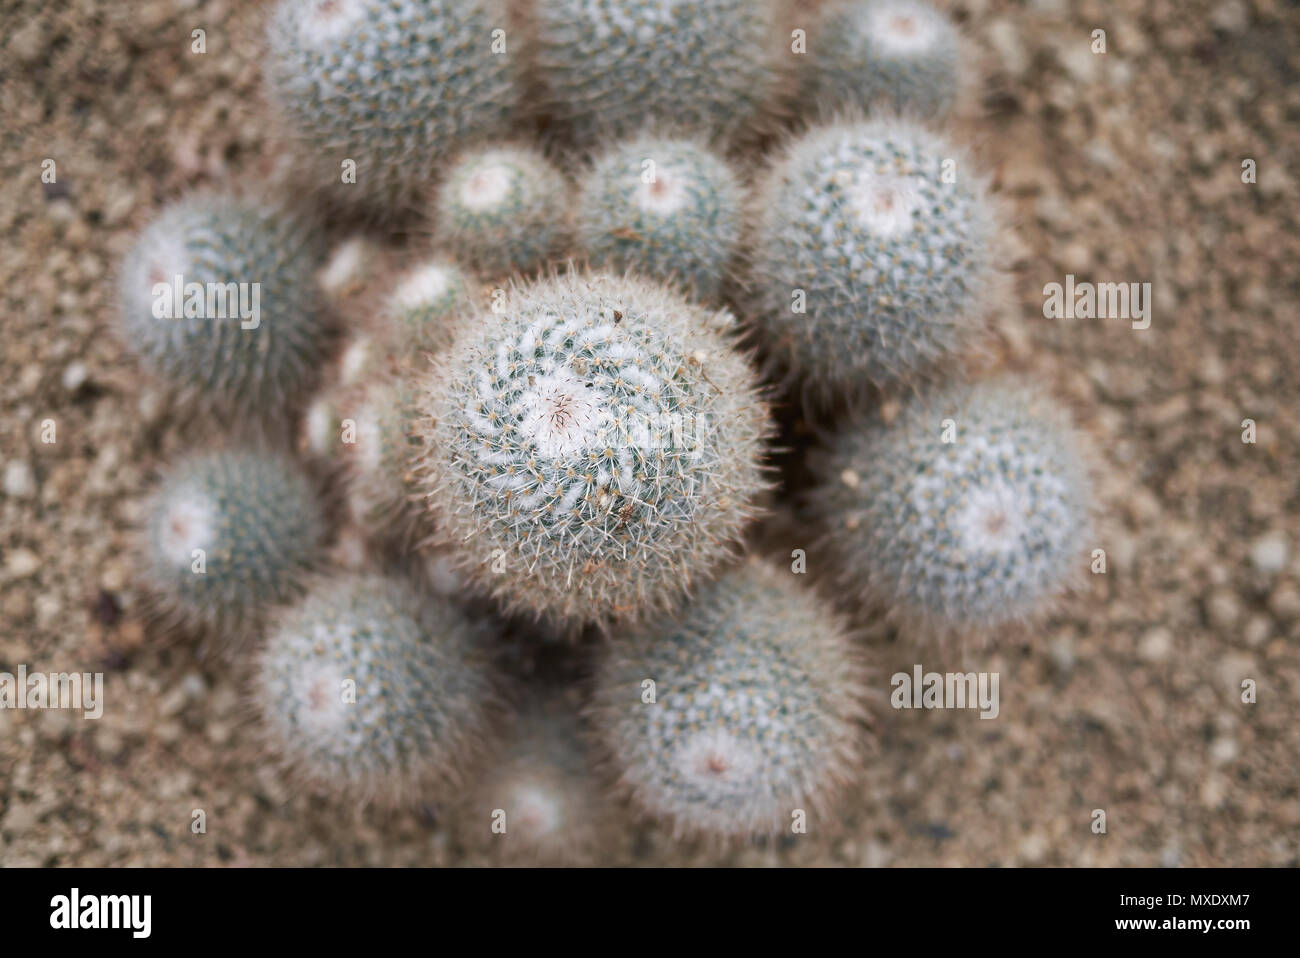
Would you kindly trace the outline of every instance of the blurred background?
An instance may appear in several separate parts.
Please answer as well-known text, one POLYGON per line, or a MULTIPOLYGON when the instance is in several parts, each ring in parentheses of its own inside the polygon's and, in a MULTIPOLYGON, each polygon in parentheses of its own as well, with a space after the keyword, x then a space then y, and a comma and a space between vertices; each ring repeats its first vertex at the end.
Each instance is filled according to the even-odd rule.
MULTIPOLYGON (((971 0, 946 4, 987 66, 977 106, 957 124, 1001 199, 1012 227, 1006 252, 1016 304, 996 321, 996 359, 1056 385, 1097 440, 1108 568, 1043 624, 1008 634, 978 665, 1001 674, 1001 714, 991 722, 972 712, 889 712, 877 723, 881 741, 840 831, 718 853, 650 829, 630 830, 609 863, 855 865, 1300 865, 1300 342, 1300 209, 1295 178, 1300 149, 1300 7, 1283 0, 971 0), (1071 275, 1092 282, 1151 282, 1152 326, 1137 332, 1124 320, 1044 319, 1043 287, 1071 275), (1241 680, 1255 680, 1258 701, 1242 703, 1241 680), (1107 834, 1092 833, 1093 809, 1106 811, 1107 834), (1255 420, 1258 441, 1243 443, 1243 419, 1255 420), (1095 29, 1106 30, 1106 53, 1092 53, 1095 29), (1243 183, 1243 160, 1254 160, 1256 182, 1243 183)), ((273 162, 261 102, 257 38, 263 5, 216 0, 0 0, 0 669, 104 671, 107 706, 99 722, 69 712, 0 710, 0 865, 423 865, 467 863, 466 854, 428 811, 354 813, 291 789, 260 759, 236 667, 198 661, 186 645, 163 646, 148 633, 132 575, 129 536, 158 465, 186 443, 160 394, 122 353, 112 276, 133 235, 166 201, 195 186, 256 182, 273 162), (207 834, 190 833, 192 810, 205 810, 207 834), (206 30, 206 54, 190 53, 193 29, 206 30), (44 419, 57 422, 57 443, 39 441, 44 419), (42 160, 53 158, 58 181, 41 183, 42 160)), ((918 661, 941 672, 962 664, 949 654, 889 646, 878 649, 879 684, 918 661)))

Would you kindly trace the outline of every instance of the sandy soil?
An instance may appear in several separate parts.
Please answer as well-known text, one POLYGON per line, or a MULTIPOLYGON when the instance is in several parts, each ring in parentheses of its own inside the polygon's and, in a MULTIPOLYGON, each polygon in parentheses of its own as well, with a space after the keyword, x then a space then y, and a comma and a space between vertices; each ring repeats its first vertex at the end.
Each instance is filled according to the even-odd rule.
MULTIPOLYGON (((1282 0, 965 1, 951 7, 991 63, 978 120, 968 125, 1015 227, 1009 264, 1018 305, 998 322, 999 359, 1052 382, 1098 439, 1108 569, 1041 626, 1008 635, 978 666, 1001 674, 1002 715, 989 723, 968 712, 890 712, 879 721, 880 745, 842 831, 717 854, 650 829, 629 830, 610 862, 901 865, 1300 865, 1300 653, 1300 457, 1297 293, 1300 241, 1295 170, 1300 159, 1300 10, 1282 0), (1133 331, 1124 320, 1045 320, 1042 287, 1071 273, 1080 279, 1153 283, 1152 327, 1133 331), (1092 54, 1090 33, 1105 28, 1109 52, 1092 54), (1257 682, 1258 702, 1241 702, 1242 679, 1257 682), (1096 808, 1107 811, 1106 835, 1089 829, 1096 808), (1258 182, 1242 183, 1242 160, 1257 163, 1258 182), (1257 423, 1258 442, 1242 443, 1242 420, 1257 423)), ((146 629, 129 557, 130 532, 157 466, 186 444, 159 391, 145 382, 118 342, 111 277, 132 236, 166 200, 195 185, 244 183, 266 165, 258 101, 257 5, 228 2, 0 2, 0 124, 4 185, 0 195, 0 452, 0 668, 104 670, 109 707, 97 723, 55 711, 0 711, 0 863, 11 865, 445 864, 467 859, 429 812, 355 814, 291 789, 259 757, 236 669, 197 661, 187 645, 162 646, 146 629), (189 53, 193 28, 207 30, 207 54, 189 53), (190 833, 192 809, 206 810, 207 835, 190 833), (43 159, 57 161, 57 183, 41 184, 43 159), (56 443, 40 441, 44 420, 56 423, 56 443)), ((881 672, 949 664, 897 642, 876 649, 881 672)))

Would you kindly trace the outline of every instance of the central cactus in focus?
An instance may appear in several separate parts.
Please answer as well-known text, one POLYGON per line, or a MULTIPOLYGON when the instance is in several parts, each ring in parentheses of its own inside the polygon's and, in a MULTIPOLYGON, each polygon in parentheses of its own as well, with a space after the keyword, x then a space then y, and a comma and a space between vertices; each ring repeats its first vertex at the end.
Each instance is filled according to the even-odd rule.
POLYGON ((730 313, 705 311, 655 283, 599 274, 556 277, 512 289, 496 309, 465 325, 426 392, 419 422, 426 439, 420 468, 437 528, 479 579, 510 607, 569 624, 607 620, 669 605, 697 577, 729 552, 764 485, 760 456, 768 419, 751 369, 718 328, 731 323, 730 313))

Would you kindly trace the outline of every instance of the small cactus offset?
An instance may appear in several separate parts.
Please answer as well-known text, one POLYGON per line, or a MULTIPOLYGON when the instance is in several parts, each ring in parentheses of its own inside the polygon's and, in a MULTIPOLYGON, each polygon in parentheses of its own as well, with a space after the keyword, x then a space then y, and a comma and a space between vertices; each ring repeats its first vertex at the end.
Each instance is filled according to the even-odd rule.
POLYGON ((143 364, 170 387, 184 406, 221 418, 229 428, 283 426, 282 416, 314 382, 331 345, 331 327, 314 274, 324 260, 324 249, 309 224, 274 207, 218 194, 203 194, 175 203, 143 230, 125 260, 119 279, 124 342, 143 364))
POLYGON ((361 332, 353 335, 341 351, 327 376, 328 384, 314 394, 302 414, 298 429, 298 448, 300 453, 315 465, 338 462, 338 445, 343 438, 345 417, 342 407, 345 400, 353 399, 365 384, 388 375, 390 370, 388 351, 381 336, 361 332))
POLYGON ((534 271, 563 251, 570 190, 565 179, 540 151, 530 148, 512 147, 486 149, 467 153, 451 166, 439 191, 434 218, 438 238, 487 278, 534 271))
POLYGON ((926 119, 943 118, 957 101, 963 70, 960 36, 952 22, 926 0, 836 0, 824 14, 813 36, 803 67, 807 72, 803 99, 827 111, 880 107, 926 119))
POLYGON ((761 461, 768 420, 754 374, 718 327, 732 319, 725 311, 712 314, 656 284, 633 278, 571 274, 512 288, 499 309, 468 323, 422 394, 423 484, 439 536, 460 554, 467 569, 509 607, 571 626, 629 616, 670 603, 729 552, 753 510, 753 499, 765 486, 761 461))
POLYGON ((780 79, 775 67, 781 41, 775 29, 777 4, 772 0, 537 0, 534 11, 537 80, 542 88, 545 112, 561 122, 580 145, 589 146, 612 137, 638 134, 654 123, 672 121, 686 131, 728 140, 757 122, 776 92, 780 79))
POLYGON ((831 827, 819 817, 833 807, 839 791, 861 768, 864 677, 845 626, 813 592, 798 588, 790 574, 752 560, 700 588, 680 614, 653 622, 610 643, 596 677, 592 719, 632 801, 650 816, 667 822, 677 834, 701 834, 724 838, 776 834, 831 827))
POLYGON ((337 408, 341 411, 340 447, 345 455, 345 494, 350 516, 363 527, 391 532, 408 523, 413 515, 411 457, 419 446, 412 436, 414 400, 412 385, 408 379, 383 379, 370 382, 341 399, 337 408))
POLYGON ((222 645, 233 646, 254 638, 269 609, 298 595, 305 574, 316 563, 327 532, 321 507, 312 484, 293 462, 278 455, 253 451, 222 451, 195 455, 181 461, 169 471, 148 506, 142 556, 145 583, 163 616, 222 645))
POLYGON ((742 188, 728 164, 703 145, 690 139, 644 136, 601 152, 581 179, 575 220, 578 248, 593 266, 620 272, 629 268, 648 278, 676 281, 696 297, 709 300, 717 295, 739 249, 743 196, 742 188))
POLYGON ((453 324, 455 319, 469 310, 474 282, 468 274, 452 261, 444 257, 435 257, 415 266, 400 279, 383 309, 381 338, 399 362, 419 364, 426 353, 439 351, 448 347, 453 339, 453 324))
POLYGON ((269 749, 291 770, 312 786, 351 798, 396 804, 447 799, 490 736, 496 692, 486 658, 481 649, 485 628, 445 600, 421 595, 399 578, 347 573, 318 580, 303 599, 278 617, 258 662, 254 699, 269 749))
POLYGON ((994 219, 985 190, 950 145, 915 124, 895 121, 834 123, 814 129, 793 141, 779 158, 756 193, 748 277, 754 318, 774 354, 823 393, 855 395, 868 384, 884 385, 920 376, 957 355, 979 331, 995 285, 992 250, 994 219))
POLYGON ((958 386, 908 403, 892 423, 872 422, 841 435, 816 467, 820 482, 810 502, 827 528, 828 544, 836 555, 846 591, 884 603, 915 624, 940 630, 979 630, 1030 616, 1084 570, 1091 503, 1082 443, 1065 412, 1037 390, 1013 380, 996 380, 971 386, 958 386))
POLYGON ((467 144, 500 136, 509 129, 519 94, 511 65, 506 5, 492 0, 281 0, 271 16, 265 73, 272 100, 281 118, 302 142, 304 156, 318 161, 322 183, 332 183, 339 199, 358 199, 374 218, 404 212, 415 207, 432 184, 441 162, 467 144))
POLYGON ((471 790, 456 819, 455 832, 470 847, 483 849, 491 861, 509 865, 588 865, 600 863, 602 855, 608 855, 621 834, 614 808, 591 767, 586 733, 572 705, 556 696, 534 695, 516 709, 498 754, 491 757, 478 784, 471 790))

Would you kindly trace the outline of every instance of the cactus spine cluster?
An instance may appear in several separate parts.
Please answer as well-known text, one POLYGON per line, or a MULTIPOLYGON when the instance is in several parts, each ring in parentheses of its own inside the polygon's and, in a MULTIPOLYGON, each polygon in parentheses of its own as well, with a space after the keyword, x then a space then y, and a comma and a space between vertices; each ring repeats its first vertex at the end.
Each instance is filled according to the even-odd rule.
POLYGON ((318 580, 305 597, 278 618, 257 665, 257 698, 268 746, 292 770, 315 787, 363 799, 391 803, 446 798, 489 737, 496 693, 483 649, 483 628, 446 600, 422 595, 400 579, 364 574, 344 574, 318 580))
POLYGON ((494 277, 533 271, 560 253, 564 245, 569 193, 567 182, 541 152, 533 148, 505 147, 473 151, 461 157, 449 170, 437 197, 435 224, 439 238, 485 276, 494 277))
POLYGON ((811 830, 821 825, 813 816, 832 808, 838 789, 860 764, 863 677, 845 626, 814 594, 796 587, 791 575, 752 560, 702 587, 680 614, 654 622, 609 644, 597 676, 591 716, 632 800, 649 816, 666 821, 676 833, 726 836, 789 833, 801 817, 811 830))
POLYGON ((958 97, 962 66, 962 50, 957 29, 941 12, 924 0, 837 0, 823 16, 812 39, 806 60, 805 99, 825 110, 884 108, 922 118, 941 118, 949 112, 958 97))
POLYGON ((148 507, 142 559, 147 583, 162 614, 186 628, 202 631, 219 644, 231 647, 253 637, 269 609, 298 595, 305 574, 318 560, 326 529, 319 501, 310 481, 295 464, 279 455, 246 450, 223 450, 184 458, 168 472, 148 507))
POLYGON ((776 4, 773 0, 539 0, 534 9, 537 78, 543 89, 545 111, 565 125, 578 143, 589 145, 602 139, 637 134, 655 122, 673 121, 684 131, 730 139, 757 120, 777 89, 778 75, 774 67, 782 39, 775 34, 776 4))
POLYGON ((815 128, 793 141, 775 162, 755 196, 754 237, 748 272, 755 321, 775 354, 825 392, 853 394, 869 383, 884 385, 919 377, 959 353, 979 330, 993 285, 992 245, 994 222, 986 192, 949 144, 913 123, 881 120, 831 124, 815 128))
POLYGON ((1029 616, 1084 569, 1083 538, 1088 525, 1091 502, 1080 441, 1065 412, 1040 391, 1016 380, 1005 379, 955 387, 911 401, 889 426, 875 421, 841 435, 818 465, 819 484, 812 496, 848 590, 884 603, 915 623, 951 629, 978 629, 1029 616))
POLYGON ((303 156, 320 160, 319 175, 338 185, 341 197, 365 197, 374 213, 402 212, 416 204, 433 181, 440 163, 456 149, 506 133, 515 111, 518 92, 510 57, 506 4, 492 0, 283 0, 272 13, 266 67, 267 85, 279 113, 303 144, 303 156))
POLYGON ((567 274, 511 289, 499 309, 471 323, 442 361, 422 400, 424 486, 440 537, 460 552, 468 569, 509 607, 573 625, 635 615, 669 603, 728 552, 752 511, 753 498, 764 486, 760 459, 768 420, 752 371, 718 327, 731 319, 725 311, 713 314, 650 282, 599 274, 567 274))
POLYGON ((219 194, 199 194, 171 205, 143 231, 124 261, 119 279, 125 345, 189 407, 232 421, 279 425, 285 408, 315 382, 318 368, 329 351, 331 326, 314 275, 324 259, 324 249, 307 222, 274 207, 219 194))
POLYGON ((690 139, 643 136, 601 152, 581 179, 575 220, 578 247, 592 265, 620 272, 629 268, 646 277, 677 281, 689 292, 703 300, 716 297, 739 248, 743 195, 739 182, 725 161, 701 144, 690 139))

